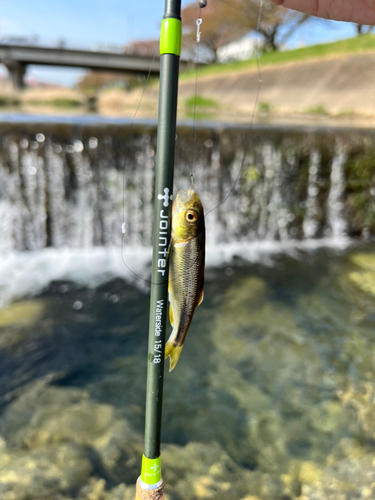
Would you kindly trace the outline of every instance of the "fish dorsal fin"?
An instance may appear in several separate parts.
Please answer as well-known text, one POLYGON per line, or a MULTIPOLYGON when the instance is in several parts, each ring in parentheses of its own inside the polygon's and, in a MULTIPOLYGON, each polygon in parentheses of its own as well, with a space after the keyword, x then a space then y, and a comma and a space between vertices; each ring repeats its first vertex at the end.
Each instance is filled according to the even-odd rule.
POLYGON ((173 327, 173 311, 171 303, 169 306, 169 317, 171 326, 173 327))
POLYGON ((202 303, 204 296, 204 288, 202 288, 201 292, 197 306, 198 306, 202 303))

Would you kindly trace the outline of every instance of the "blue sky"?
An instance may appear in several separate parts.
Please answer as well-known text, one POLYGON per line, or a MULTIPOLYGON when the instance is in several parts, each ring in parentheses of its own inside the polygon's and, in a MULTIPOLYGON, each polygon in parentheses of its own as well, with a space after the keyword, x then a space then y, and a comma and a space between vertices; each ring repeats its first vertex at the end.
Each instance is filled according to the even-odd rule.
MULTIPOLYGON (((133 40, 159 37, 159 25, 163 15, 164 7, 164 0, 55 0, 49 2, 42 0, 9 0, 1 2, 0 17, 0 36, 13 35, 27 37, 38 36, 40 41, 56 43, 58 39, 64 38, 72 46, 92 47, 96 45, 125 45, 133 40)), ((352 25, 341 23, 317 21, 312 21, 302 27, 290 42, 291 46, 296 46, 349 37, 354 35, 354 29, 352 25)), ((28 75, 47 81, 65 84, 73 84, 84 72, 76 69, 45 68, 30 67, 28 71, 28 75)), ((182 0, 182 6, 186 5, 190 0, 182 0)), ((204 34, 204 23, 201 30, 204 34)))

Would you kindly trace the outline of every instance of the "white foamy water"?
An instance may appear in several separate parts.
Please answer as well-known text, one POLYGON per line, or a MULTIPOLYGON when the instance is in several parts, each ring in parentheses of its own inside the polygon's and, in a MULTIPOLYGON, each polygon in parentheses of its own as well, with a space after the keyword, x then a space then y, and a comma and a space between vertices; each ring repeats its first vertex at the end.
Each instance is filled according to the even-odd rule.
MULTIPOLYGON (((89 249, 75 249, 69 248, 61 249, 49 248, 31 252, 22 252, 2 253, 0 261, 0 307, 4 306, 13 300, 41 293, 53 280, 68 280, 80 285, 93 288, 114 278, 121 278, 143 290, 148 290, 150 278, 152 247, 134 247, 124 250, 122 260, 120 247, 97 247, 89 249), (127 265, 130 269, 125 266, 123 260, 127 265)), ((327 239, 282 242, 270 241, 259 241, 207 246, 206 257, 207 267, 218 267, 232 262, 234 257, 238 257, 249 263, 261 263, 268 266, 272 266, 276 255, 285 254, 298 258, 300 251, 313 251, 320 248, 331 248, 340 251, 349 247, 351 240, 338 238, 334 239, 327 239)))
POLYGON ((345 184, 344 167, 347 157, 341 145, 339 143, 336 148, 336 153, 332 163, 331 175, 330 179, 331 181, 331 185, 328 200, 328 206, 327 215, 328 225, 331 230, 332 238, 341 237, 346 234, 347 224, 343 211, 344 207, 343 198, 345 190, 345 184))
POLYGON ((321 155, 319 151, 313 150, 310 156, 310 160, 308 184, 308 188, 306 206, 306 212, 303 223, 303 231, 306 238, 314 238, 316 235, 319 228, 319 224, 317 218, 320 209, 319 204, 319 193, 318 176, 321 165, 321 155))
MULTIPOLYGON (((49 248, 33 252, 16 252, 2 255, 0 266, 0 305, 5 305, 10 301, 28 295, 35 295, 39 293, 54 280, 67 280, 84 286, 95 287, 116 277, 122 278, 129 282, 136 282, 141 288, 147 286, 144 281, 133 274, 124 264, 121 258, 121 248, 114 247, 110 248, 98 247, 89 249, 59 249, 49 248)), ((149 279, 149 265, 151 261, 151 247, 134 247, 123 252, 124 260, 132 271, 145 280, 149 279)))

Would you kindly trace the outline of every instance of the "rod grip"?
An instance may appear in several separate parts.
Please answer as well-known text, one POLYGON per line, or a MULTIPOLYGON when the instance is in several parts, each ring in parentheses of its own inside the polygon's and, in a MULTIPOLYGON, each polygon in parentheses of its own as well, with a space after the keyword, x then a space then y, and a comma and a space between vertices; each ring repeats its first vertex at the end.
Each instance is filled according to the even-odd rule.
POLYGON ((135 500, 165 500, 164 491, 165 489, 163 479, 155 486, 157 487, 152 487, 146 484, 138 478, 136 485, 136 495, 135 500))

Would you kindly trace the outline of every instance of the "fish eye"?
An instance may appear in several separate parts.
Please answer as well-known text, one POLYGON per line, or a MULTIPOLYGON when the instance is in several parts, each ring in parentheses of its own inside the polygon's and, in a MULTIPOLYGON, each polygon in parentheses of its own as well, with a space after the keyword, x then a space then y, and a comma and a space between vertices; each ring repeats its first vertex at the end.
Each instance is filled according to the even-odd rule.
POLYGON ((196 211, 191 210, 187 210, 186 215, 185 213, 185 218, 187 221, 188 222, 195 222, 197 220, 197 216, 195 212, 196 211))

